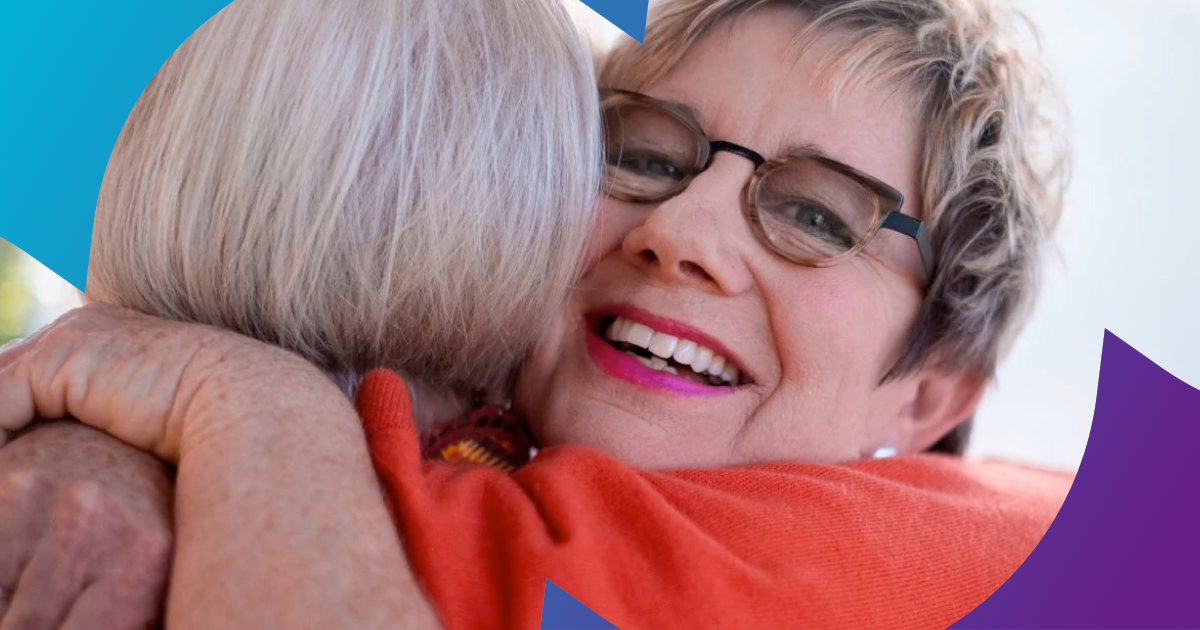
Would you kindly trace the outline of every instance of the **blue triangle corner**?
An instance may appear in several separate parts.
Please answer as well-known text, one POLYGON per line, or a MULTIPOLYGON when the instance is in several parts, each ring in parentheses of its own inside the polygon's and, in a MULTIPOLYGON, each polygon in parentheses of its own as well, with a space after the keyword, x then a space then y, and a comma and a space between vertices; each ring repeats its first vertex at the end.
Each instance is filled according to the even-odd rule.
POLYGON ((580 0, 587 6, 621 30, 641 43, 644 43, 649 4, 649 0, 580 0))
POLYGON ((620 630, 616 626, 606 620, 549 580, 546 580, 545 594, 540 629, 545 630, 620 630))

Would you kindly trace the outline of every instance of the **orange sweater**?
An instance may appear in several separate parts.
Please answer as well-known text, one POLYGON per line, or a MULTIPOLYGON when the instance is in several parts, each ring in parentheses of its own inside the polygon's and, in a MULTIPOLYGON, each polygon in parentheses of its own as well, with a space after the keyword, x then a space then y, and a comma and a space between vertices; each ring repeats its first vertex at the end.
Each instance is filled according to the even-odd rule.
POLYGON ((404 382, 391 372, 375 371, 363 383, 358 400, 376 467, 391 497, 396 519, 412 565, 448 629, 538 629, 547 578, 623 630, 674 628, 833 628, 946 628, 984 600, 1018 568, 1044 534, 1064 500, 1074 476, 994 463, 969 463, 943 456, 920 456, 858 462, 848 465, 778 464, 746 468, 649 473, 634 469, 600 452, 573 446, 548 448, 511 476, 494 468, 422 462, 404 382))

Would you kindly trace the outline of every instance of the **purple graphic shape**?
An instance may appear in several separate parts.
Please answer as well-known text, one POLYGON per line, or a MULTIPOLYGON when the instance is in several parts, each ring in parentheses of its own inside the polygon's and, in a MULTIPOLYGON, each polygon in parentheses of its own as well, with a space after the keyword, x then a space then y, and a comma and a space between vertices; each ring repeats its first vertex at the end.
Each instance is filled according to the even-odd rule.
POLYGON ((1088 445, 1073 487, 1045 537, 1018 571, 992 596, 951 628, 966 630, 1016 629, 1101 630, 1136 628, 1174 629, 1200 628, 1200 391, 1177 379, 1110 332, 1106 331, 1095 412, 1088 445))

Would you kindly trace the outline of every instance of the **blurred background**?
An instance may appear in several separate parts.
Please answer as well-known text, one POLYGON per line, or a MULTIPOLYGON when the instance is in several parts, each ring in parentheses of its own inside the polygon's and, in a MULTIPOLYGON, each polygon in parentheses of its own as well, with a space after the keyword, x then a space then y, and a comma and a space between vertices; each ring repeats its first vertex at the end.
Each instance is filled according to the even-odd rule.
POLYGON ((0 239, 0 345, 16 337, 22 337, 48 323, 60 314, 80 304, 79 292, 59 276, 6 240, 0 239))
MULTIPOLYGON (((1076 155, 1074 175, 1038 309, 1004 364, 978 415, 971 453, 1076 470, 1086 447, 1094 407, 1105 327, 1191 386, 1200 386, 1200 208, 1193 183, 1200 173, 1200 126, 1193 120, 1200 100, 1200 73, 1193 65, 1200 57, 1200 0, 1146 0, 1136 3, 1113 0, 1017 1, 1042 32, 1044 46, 1066 94, 1076 155)), ((79 302, 76 290, 11 244, 0 240, 0 342, 30 332, 79 302)), ((579 15, 603 43, 613 42, 619 31, 579 3, 579 15)))

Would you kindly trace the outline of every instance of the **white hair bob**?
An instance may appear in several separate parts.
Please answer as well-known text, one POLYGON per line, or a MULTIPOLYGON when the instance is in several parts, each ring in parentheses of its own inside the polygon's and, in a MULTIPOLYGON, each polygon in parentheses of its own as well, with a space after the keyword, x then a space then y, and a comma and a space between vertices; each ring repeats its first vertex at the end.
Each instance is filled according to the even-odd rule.
POLYGON ((198 29, 166 62, 135 105, 116 143, 98 196, 86 297, 168 318, 220 326, 293 350, 333 373, 358 373, 376 366, 394 367, 429 384, 488 384, 512 368, 556 313, 576 277, 599 186, 601 161, 598 108, 591 52, 560 0, 236 0, 198 29))

